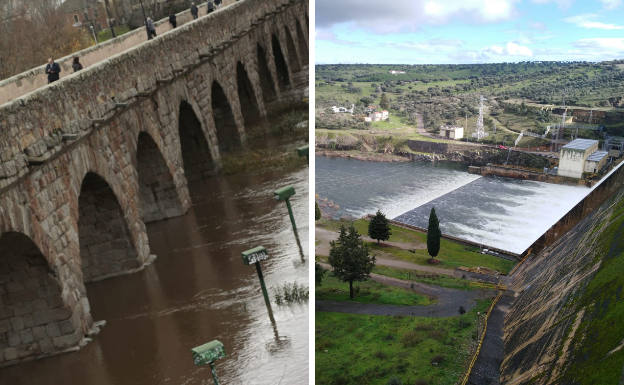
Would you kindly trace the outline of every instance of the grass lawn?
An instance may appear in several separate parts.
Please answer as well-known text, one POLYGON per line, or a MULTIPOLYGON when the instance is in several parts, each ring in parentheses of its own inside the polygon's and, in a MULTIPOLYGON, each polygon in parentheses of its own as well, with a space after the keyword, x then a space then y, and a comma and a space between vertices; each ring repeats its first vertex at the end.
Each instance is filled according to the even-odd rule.
MULTIPOLYGON (((110 28, 105 28, 101 30, 101 31, 97 33, 98 41, 99 42, 101 43, 105 41, 109 40, 113 37, 112 36, 110 28)), ((130 31, 129 27, 125 25, 121 25, 119 26, 115 26, 114 29, 117 36, 119 36, 126 33, 130 31)))
POLYGON ((404 280, 414 281, 442 287, 467 290, 487 288, 496 289, 496 285, 466 280, 449 276, 426 273, 413 270, 395 268, 384 266, 375 266, 373 269, 373 273, 404 280))
MULTIPOLYGON (((412 306, 413 305, 428 305, 432 302, 428 297, 414 293, 413 291, 396 287, 381 284, 371 280, 360 282, 354 282, 354 289, 356 295, 353 301, 363 303, 371 303, 412 306)), ((349 301, 349 286, 347 282, 343 282, 335 277, 328 271, 323 279, 321 285, 316 284, 316 299, 326 300, 349 301)))
MULTIPOLYGON (((477 247, 469 246, 450 240, 442 238, 440 252, 437 258, 441 261, 437 267, 453 269, 460 266, 471 267, 481 266, 496 270, 502 273, 506 274, 512 269, 516 262, 481 253, 477 247)), ((426 249, 415 249, 411 251, 385 245, 377 245, 376 242, 369 243, 372 252, 381 257, 397 259, 423 265, 428 265, 429 256, 426 249)), ((426 244, 426 233, 391 225, 392 234, 389 241, 408 243, 426 244)), ((341 224, 348 226, 348 222, 335 221, 324 219, 316 224, 331 230, 338 231, 341 224)), ((366 235, 368 231, 368 220, 360 219, 353 222, 355 227, 360 234, 366 235)))
POLYGON ((439 318, 358 315, 323 312, 316 313, 316 369, 316 383, 324 385, 339 385, 357 384, 386 385, 394 376, 405 384, 426 384, 431 385, 456 384, 464 372, 476 344, 476 311, 485 312, 491 301, 481 300, 473 310, 461 316, 439 318))

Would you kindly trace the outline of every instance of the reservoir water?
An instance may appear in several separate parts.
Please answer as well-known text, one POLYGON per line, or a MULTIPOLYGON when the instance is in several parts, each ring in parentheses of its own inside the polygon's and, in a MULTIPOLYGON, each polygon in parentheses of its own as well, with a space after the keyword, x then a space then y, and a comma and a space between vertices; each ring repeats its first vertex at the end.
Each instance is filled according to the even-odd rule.
POLYGON ((324 212, 336 218, 343 217, 357 218, 367 214, 373 214, 379 209, 389 217, 405 223, 427 228, 430 207, 435 207, 443 233, 520 254, 568 211, 590 192, 590 188, 495 177, 483 177, 467 173, 457 164, 408 162, 403 163, 373 162, 316 156, 316 190, 317 198, 324 212))
POLYGON ((190 348, 215 339, 223 341, 227 356, 217 362, 217 372, 222 384, 305 384, 308 380, 308 303, 285 306, 273 305, 275 324, 270 323, 254 266, 243 266, 240 252, 263 244, 271 257, 262 263, 265 280, 270 293, 279 285, 293 281, 308 287, 308 263, 301 262, 285 204, 273 200, 273 190, 292 184, 297 192, 291 199, 304 250, 308 248, 308 168, 286 174, 279 172, 212 177, 190 186, 193 205, 187 215, 147 225, 151 251, 159 258, 143 271, 86 285, 94 319, 108 321, 100 333, 82 350, 0 369, 0 384, 23 385, 188 385, 213 384, 209 367, 198 367, 193 364, 190 348))

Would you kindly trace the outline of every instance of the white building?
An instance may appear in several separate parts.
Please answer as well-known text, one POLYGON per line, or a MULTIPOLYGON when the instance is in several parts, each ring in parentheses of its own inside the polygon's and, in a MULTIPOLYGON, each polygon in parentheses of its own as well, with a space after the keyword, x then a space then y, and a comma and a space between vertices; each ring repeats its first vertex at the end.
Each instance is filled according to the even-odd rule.
POLYGON ((443 126, 441 127, 440 128, 439 135, 445 138, 453 139, 458 140, 464 137, 464 128, 459 126, 443 126))
POLYGON ((598 141, 589 139, 575 139, 561 148, 559 160, 558 175, 575 178, 582 178, 583 172, 596 172, 600 169, 598 166, 602 167, 606 161, 606 154, 600 154, 604 151, 598 151, 598 141))
POLYGON ((390 70, 389 73, 395 75, 400 74, 404 74, 407 72, 403 71, 395 70, 390 70))
POLYGON ((605 151, 596 151, 587 158, 585 165, 584 172, 595 173, 601 170, 607 162, 609 152, 605 151))
POLYGON ((354 104, 352 104, 350 109, 345 108, 347 107, 332 106, 331 108, 334 114, 335 113, 349 113, 353 114, 354 110, 354 104))
MULTIPOLYGON (((377 111, 370 113, 368 117, 372 120, 369 121, 380 121, 387 120, 389 117, 389 112, 386 110, 382 110, 384 111, 377 111)), ((365 121, 367 121, 366 118, 365 121)))

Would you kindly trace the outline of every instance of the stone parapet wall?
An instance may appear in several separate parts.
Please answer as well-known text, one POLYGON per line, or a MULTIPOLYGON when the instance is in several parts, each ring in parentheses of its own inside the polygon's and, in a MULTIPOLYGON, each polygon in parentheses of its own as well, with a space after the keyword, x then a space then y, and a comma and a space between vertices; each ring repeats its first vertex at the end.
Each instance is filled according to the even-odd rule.
MULTIPOLYGON (((79 57, 84 67, 90 67, 115 55, 140 44, 147 40, 146 31, 142 27, 133 30, 115 38, 60 58, 54 58, 62 70, 60 74, 62 79, 73 74, 72 63, 75 56, 79 57)), ((47 78, 44 65, 40 66, 16 75, 10 78, 0 81, 0 105, 27 94, 47 85, 47 78)), ((154 23, 158 35, 164 34, 172 29, 167 17, 154 23)), ((193 20, 189 10, 176 14, 178 26, 193 20)), ((206 4, 204 3, 198 6, 200 15, 205 15, 206 4)), ((235 2, 235 0, 224 0, 223 4, 220 9, 235 2)))
MULTIPOLYGON (((278 14, 285 11, 291 3, 285 0, 270 2, 255 0, 244 0, 180 27, 155 39, 144 42, 129 50, 111 57, 79 72, 17 99, 0 107, 0 189, 27 172, 28 159, 44 159, 63 145, 62 138, 90 130, 98 120, 105 120, 116 113, 120 103, 130 102, 154 91, 164 84, 205 62, 210 62, 212 58, 225 55, 238 56, 230 47, 260 26, 266 34, 278 28, 265 21, 280 19, 278 14)), ((226 73, 233 70, 231 60, 212 60, 213 73, 226 73)), ((222 84, 232 104, 237 102, 231 94, 235 92, 234 79, 227 79, 231 84, 222 84)), ((235 113, 238 126, 243 125, 240 113, 235 113)), ((300 4, 306 4, 301 1, 293 1, 291 5, 300 4)), ((283 35, 283 28, 273 33, 283 35)), ((233 109, 240 111, 240 106, 234 104, 233 109)), ((264 46, 269 51, 270 39, 264 46)), ((286 52, 286 43, 282 43, 282 50, 286 52)), ((197 81, 203 80, 200 73, 197 81)))

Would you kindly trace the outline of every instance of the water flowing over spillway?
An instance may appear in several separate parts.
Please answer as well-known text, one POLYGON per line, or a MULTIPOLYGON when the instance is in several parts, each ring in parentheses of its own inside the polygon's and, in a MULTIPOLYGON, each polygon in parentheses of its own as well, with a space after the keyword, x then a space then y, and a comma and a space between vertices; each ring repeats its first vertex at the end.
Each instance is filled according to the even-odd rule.
POLYGON ((435 206, 443 233, 520 254, 579 201, 590 192, 589 188, 493 177, 481 177, 459 170, 456 165, 412 163, 384 163, 368 162, 349 159, 333 159, 317 156, 316 161, 316 192, 320 200, 326 199, 340 208, 332 210, 330 206, 327 211, 336 217, 345 216, 358 217, 373 213, 379 208, 389 217, 404 223, 427 228, 430 207, 435 206))

